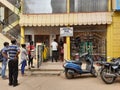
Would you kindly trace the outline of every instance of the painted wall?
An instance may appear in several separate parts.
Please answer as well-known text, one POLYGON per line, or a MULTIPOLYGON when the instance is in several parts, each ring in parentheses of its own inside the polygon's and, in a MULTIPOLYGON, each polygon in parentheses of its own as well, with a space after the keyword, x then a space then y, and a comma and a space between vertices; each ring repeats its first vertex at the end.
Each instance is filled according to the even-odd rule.
MULTIPOLYGON (((115 57, 120 57, 120 12, 114 12, 112 17, 113 21, 111 25, 108 25, 107 36, 107 56, 108 58, 111 57, 109 58, 115 57)), ((110 59, 107 60, 109 61, 110 59)))
POLYGON ((51 35, 56 34, 57 36, 60 32, 58 31, 60 31, 60 27, 49 27, 45 26, 47 27, 25 27, 25 35, 32 35, 30 34, 39 35, 51 35))

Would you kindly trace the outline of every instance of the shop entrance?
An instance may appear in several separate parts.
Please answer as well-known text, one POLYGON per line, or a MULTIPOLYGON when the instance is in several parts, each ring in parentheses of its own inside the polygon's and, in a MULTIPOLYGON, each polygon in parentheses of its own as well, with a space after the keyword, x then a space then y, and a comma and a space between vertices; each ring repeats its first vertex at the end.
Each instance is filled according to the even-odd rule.
POLYGON ((74 60, 76 55, 77 54, 82 55, 82 54, 87 52, 88 53, 96 58, 98 56, 106 57, 106 29, 104 25, 101 29, 101 26, 95 27, 89 26, 89 28, 84 26, 85 30, 74 30, 74 37, 71 38, 71 55, 74 60))
POLYGON ((35 43, 39 43, 37 42, 42 43, 43 43, 47 45, 48 47, 50 43, 49 40, 49 35, 35 35, 35 43))

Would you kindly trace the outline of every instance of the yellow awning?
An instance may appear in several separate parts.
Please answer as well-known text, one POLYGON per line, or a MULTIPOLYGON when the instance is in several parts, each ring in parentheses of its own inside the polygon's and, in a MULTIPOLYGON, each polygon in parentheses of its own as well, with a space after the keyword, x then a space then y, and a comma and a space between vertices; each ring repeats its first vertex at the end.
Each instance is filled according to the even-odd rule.
POLYGON ((47 14, 33 15, 29 15, 21 14, 20 17, 20 23, 19 21, 20 26, 56 26, 71 25, 94 25, 99 24, 97 25, 104 24, 111 24, 112 20, 112 13, 110 12, 97 12, 95 13, 80 13, 64 14, 47 14))

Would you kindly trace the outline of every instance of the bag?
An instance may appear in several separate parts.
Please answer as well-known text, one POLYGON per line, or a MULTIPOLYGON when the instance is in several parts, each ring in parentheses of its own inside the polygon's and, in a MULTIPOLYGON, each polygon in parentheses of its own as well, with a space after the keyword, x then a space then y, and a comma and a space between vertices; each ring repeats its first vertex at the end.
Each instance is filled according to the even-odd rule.
POLYGON ((0 62, 4 61, 3 60, 2 50, 0 50, 0 62))

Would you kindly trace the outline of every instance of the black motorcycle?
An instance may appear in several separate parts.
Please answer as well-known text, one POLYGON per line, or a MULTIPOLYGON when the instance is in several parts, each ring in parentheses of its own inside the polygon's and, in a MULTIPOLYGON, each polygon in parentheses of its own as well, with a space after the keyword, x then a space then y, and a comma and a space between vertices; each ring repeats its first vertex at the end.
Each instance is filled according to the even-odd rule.
POLYGON ((120 58, 115 58, 117 59, 112 59, 111 62, 107 62, 103 61, 99 64, 102 66, 100 72, 101 79, 107 84, 112 84, 116 79, 116 78, 120 76, 120 58))

